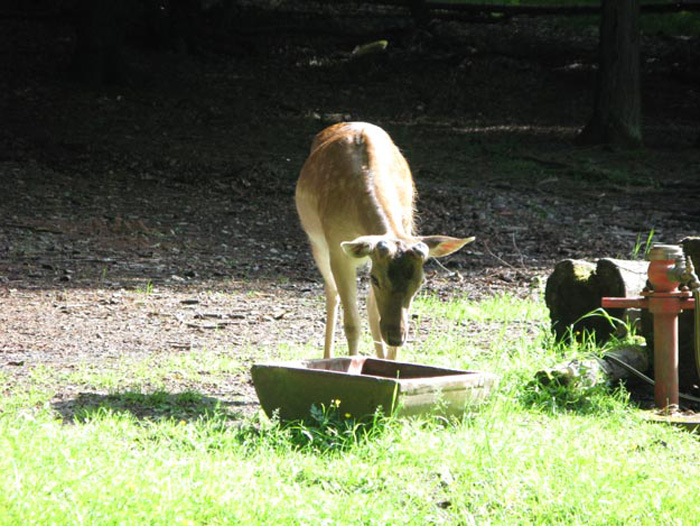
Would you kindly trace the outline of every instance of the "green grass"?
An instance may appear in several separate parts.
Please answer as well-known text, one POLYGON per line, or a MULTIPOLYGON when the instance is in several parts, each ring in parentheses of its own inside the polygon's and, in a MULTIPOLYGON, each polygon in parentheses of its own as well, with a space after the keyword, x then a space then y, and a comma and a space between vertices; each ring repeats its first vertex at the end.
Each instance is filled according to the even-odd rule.
POLYGON ((460 323, 465 322, 498 322, 506 324, 517 322, 538 323, 544 321, 547 315, 546 306, 541 302, 524 299, 509 295, 501 295, 485 299, 477 302, 464 298, 455 298, 450 301, 444 302, 433 296, 423 295, 417 298, 414 304, 413 313, 419 315, 428 314, 432 317, 446 319, 460 323))
MULTIPOLYGON (((426 296, 417 299, 415 309, 421 323, 429 325, 426 344, 405 351, 406 357, 426 363, 476 364, 501 376, 500 386, 488 404, 457 422, 429 416, 412 420, 379 419, 373 427, 360 427, 334 417, 331 411, 316 411, 315 423, 284 425, 258 415, 243 419, 197 393, 116 391, 71 419, 62 419, 50 399, 63 385, 77 380, 40 368, 30 377, 14 383, 6 374, 0 378, 5 397, 0 407, 0 523, 4 525, 272 525, 632 525, 696 525, 700 514, 696 485, 700 477, 700 451, 696 437, 675 428, 649 423, 630 405, 624 392, 597 388, 587 390, 579 402, 562 404, 555 401, 561 393, 534 391, 530 383, 534 371, 587 349, 556 346, 548 335, 545 309, 541 302, 504 296, 476 303, 457 298, 445 304, 426 296), (170 406, 170 412, 155 411, 170 406)), ((165 361, 155 369, 153 379, 172 371, 227 371, 233 364, 205 366, 213 357, 206 352, 197 366, 195 356, 165 361)), ((136 369, 124 362, 104 372, 123 378, 136 369)), ((295 349, 285 347, 278 352, 284 357, 295 349)), ((318 349, 296 349, 314 356, 318 349)), ((79 382, 91 383, 89 374, 79 382)))
POLYGON ((645 260, 654 243, 653 243, 655 232, 656 231, 652 228, 644 238, 641 233, 637 234, 636 240, 632 250, 629 257, 633 260, 645 260))

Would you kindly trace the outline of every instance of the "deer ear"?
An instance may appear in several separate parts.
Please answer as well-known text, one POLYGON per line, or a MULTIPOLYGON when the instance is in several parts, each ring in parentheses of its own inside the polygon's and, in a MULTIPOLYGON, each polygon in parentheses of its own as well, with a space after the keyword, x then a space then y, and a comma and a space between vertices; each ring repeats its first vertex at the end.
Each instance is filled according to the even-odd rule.
POLYGON ((467 244, 474 241, 475 237, 464 238, 462 239, 438 235, 431 236, 424 236, 419 239, 429 247, 429 256, 437 258, 445 256, 457 251, 467 244))
POLYGON ((341 247, 345 253, 347 255, 354 258, 363 258, 369 256, 374 249, 378 241, 378 239, 374 236, 361 236, 352 241, 341 242, 341 247))

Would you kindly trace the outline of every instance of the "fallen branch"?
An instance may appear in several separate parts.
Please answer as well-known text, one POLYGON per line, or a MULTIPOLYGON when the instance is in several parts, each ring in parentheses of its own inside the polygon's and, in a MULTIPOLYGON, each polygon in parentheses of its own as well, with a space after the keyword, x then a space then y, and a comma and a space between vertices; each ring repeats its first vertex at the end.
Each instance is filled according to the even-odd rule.
POLYGON ((617 348, 607 353, 602 358, 594 357, 584 360, 575 360, 547 369, 541 370, 535 373, 535 380, 545 386, 555 383, 563 386, 580 385, 591 387, 602 382, 612 383, 620 380, 638 377, 649 369, 650 365, 649 354, 645 345, 629 345, 617 348))

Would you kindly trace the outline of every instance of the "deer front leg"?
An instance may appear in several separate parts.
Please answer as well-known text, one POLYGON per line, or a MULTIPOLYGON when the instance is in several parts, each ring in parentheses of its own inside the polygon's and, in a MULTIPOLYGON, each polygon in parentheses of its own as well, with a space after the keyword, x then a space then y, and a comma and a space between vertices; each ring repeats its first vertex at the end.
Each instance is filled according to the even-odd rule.
POLYGON ((339 303, 338 300, 338 294, 334 287, 330 287, 327 283, 325 288, 326 302, 326 321, 324 347, 324 358, 329 359, 333 357, 334 341, 334 336, 337 316, 339 303))
POLYGON ((368 314, 370 329, 374 344, 376 354, 378 358, 383 359, 385 356, 385 345, 381 336, 380 323, 380 318, 375 296, 373 287, 370 285, 368 301, 368 314))
POLYGON ((357 355, 361 331, 361 327, 359 315, 357 307, 356 268, 352 260, 351 260, 341 253, 335 257, 331 256, 331 266, 336 286, 339 294, 343 309, 344 323, 344 329, 348 345, 348 350, 350 355, 357 355))
POLYGON ((334 277, 331 269, 330 258, 328 248, 325 242, 319 242, 310 237, 313 256, 321 273, 324 280, 324 284, 326 303, 326 318, 324 348, 324 359, 333 358, 335 328, 336 324, 339 303, 338 298, 338 292, 334 277))

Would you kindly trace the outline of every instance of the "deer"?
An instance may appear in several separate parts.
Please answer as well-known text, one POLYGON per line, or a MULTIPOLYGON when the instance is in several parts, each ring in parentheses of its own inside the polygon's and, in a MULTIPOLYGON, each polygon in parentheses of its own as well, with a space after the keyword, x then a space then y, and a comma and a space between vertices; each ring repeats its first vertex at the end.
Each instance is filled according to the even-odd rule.
POLYGON ((324 350, 324 359, 333 358, 335 329, 340 299, 343 310, 343 322, 349 355, 358 355, 361 326, 357 303, 357 268, 370 261, 370 284, 367 305, 370 329, 377 357, 396 361, 397 349, 406 342, 409 330, 409 309, 424 280, 424 264, 431 257, 439 258, 453 253, 472 241, 475 237, 457 238, 439 235, 419 236, 414 234, 416 190, 408 163, 388 134, 378 126, 361 122, 343 122, 329 127, 317 134, 312 143, 310 154, 303 166, 295 189, 295 201, 301 224, 309 240, 314 260, 324 280, 326 312, 324 350))

